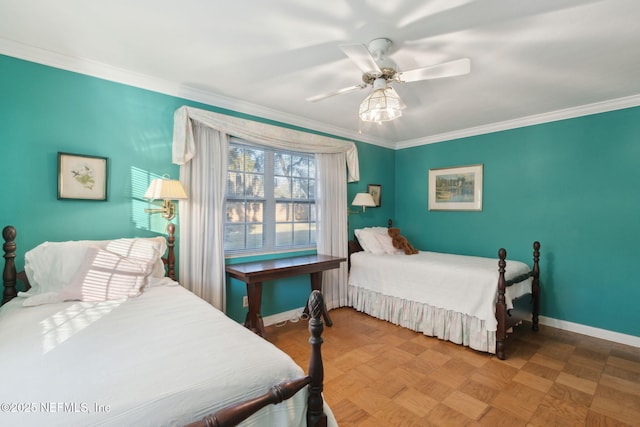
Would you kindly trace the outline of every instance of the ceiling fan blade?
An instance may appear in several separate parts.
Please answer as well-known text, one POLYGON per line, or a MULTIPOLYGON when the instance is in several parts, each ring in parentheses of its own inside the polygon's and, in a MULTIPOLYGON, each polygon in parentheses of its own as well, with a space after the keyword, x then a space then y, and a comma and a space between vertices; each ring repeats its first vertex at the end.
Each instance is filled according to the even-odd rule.
POLYGON ((466 58, 456 60, 435 65, 419 68, 397 73, 397 80, 401 82, 410 82, 456 76, 467 74, 470 72, 470 60, 466 58))
POLYGON ((359 89, 365 88, 368 84, 363 83, 361 84, 352 86, 333 91, 318 95, 306 98, 307 101, 312 102, 316 102, 325 99, 329 97, 346 93, 359 89))
POLYGON ((381 75, 382 73, 375 60, 367 48, 367 47, 361 44, 347 44, 345 45, 340 45, 341 50, 352 60, 363 73, 369 73, 375 75, 381 75))

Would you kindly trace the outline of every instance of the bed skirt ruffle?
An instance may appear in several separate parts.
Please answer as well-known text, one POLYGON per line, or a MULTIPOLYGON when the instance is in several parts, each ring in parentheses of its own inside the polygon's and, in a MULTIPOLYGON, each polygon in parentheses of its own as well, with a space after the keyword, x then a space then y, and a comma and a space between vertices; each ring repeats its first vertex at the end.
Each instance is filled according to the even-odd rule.
POLYGON ((348 305, 369 315, 424 334, 430 336, 466 346, 479 351, 495 354, 496 342, 496 332, 487 330, 484 321, 475 317, 413 301, 385 295, 362 288, 348 285, 348 305))

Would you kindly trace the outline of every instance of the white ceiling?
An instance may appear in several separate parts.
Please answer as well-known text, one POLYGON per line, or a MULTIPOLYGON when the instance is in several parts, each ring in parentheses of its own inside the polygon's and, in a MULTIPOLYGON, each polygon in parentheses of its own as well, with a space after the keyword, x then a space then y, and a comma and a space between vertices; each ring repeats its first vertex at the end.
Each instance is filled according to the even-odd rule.
POLYGON ((236 1, 190 0, 113 0, 107 1, 65 0, 0 0, 0 53, 101 77, 378 145, 399 148, 600 111, 640 105, 640 0, 350 0, 240 0, 236 1), (471 59, 471 73, 465 76, 393 85, 408 106, 399 120, 379 125, 358 122, 358 105, 369 91, 365 89, 311 103, 304 98, 360 83, 361 73, 339 48, 340 43, 366 43, 377 37, 387 37, 395 43, 391 55, 402 71, 465 57, 471 59))

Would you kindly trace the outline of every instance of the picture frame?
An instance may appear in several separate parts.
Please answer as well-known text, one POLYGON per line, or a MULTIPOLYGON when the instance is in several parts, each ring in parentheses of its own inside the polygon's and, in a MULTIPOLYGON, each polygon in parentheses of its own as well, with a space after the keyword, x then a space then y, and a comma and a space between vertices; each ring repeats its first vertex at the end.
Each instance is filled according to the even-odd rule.
POLYGON ((375 203, 375 207, 380 207, 381 205, 381 185, 377 184, 368 184, 368 188, 367 192, 371 195, 375 203))
POLYGON ((108 158, 97 156, 58 152, 58 199, 75 199, 101 201, 107 201, 108 158))
POLYGON ((474 165, 444 168, 430 169, 428 179, 428 210, 478 211, 482 211, 483 183, 483 164, 476 164, 474 165))

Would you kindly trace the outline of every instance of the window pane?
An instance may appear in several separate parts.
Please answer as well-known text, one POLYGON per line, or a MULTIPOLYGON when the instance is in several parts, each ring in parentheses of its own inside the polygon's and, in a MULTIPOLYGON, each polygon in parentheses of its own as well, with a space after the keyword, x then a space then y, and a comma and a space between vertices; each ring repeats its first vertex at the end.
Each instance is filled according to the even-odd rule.
POLYGON ((276 226, 276 246, 291 246, 293 243, 293 223, 277 223, 276 226))
POLYGON ((304 156, 297 156, 293 155, 292 158, 292 171, 291 175, 294 177, 309 177, 308 162, 308 157, 304 156))
POLYGON ((245 148, 245 171, 249 172, 260 173, 264 173, 264 165, 265 155, 264 150, 257 149, 245 148))
POLYGON ((314 222, 310 224, 310 240, 309 244, 315 244, 316 242, 316 223, 314 222))
POLYGON ((247 226, 247 241, 246 245, 247 249, 257 249, 263 247, 263 224, 252 224, 247 226))
POLYGON ((316 177, 316 172, 315 165, 316 165, 314 157, 310 157, 309 160, 309 177, 313 179, 317 178, 316 177))
POLYGON ((274 177, 274 196, 276 199, 280 199, 284 198, 289 199, 291 198, 291 179, 283 177, 274 177))
POLYGON ((244 170, 244 149, 240 147, 230 146, 229 148, 228 165, 228 169, 231 170, 240 171, 244 170))
POLYGON ((275 218, 276 222, 289 222, 293 220, 292 215, 292 203, 276 203, 275 212, 275 218))
POLYGON ((242 223, 242 225, 225 225, 224 248, 226 250, 236 250, 245 248, 245 227, 242 223))
POLYGON ((244 192, 244 176, 242 173, 232 172, 227 172, 227 197, 235 197, 242 196, 244 192))
POLYGON ((226 206, 226 219, 227 223, 237 223, 245 221, 245 202, 237 202, 227 201, 226 206))
POLYGON ((299 245, 308 244, 310 239, 310 227, 308 223, 299 223, 295 224, 294 233, 294 244, 299 245))
POLYGON ((293 191, 292 198, 297 199, 309 199, 309 179, 299 179, 293 178, 293 191))
POLYGON ((246 174, 245 196, 250 197, 255 197, 264 198, 264 175, 246 174))
POLYGON ((264 202, 258 201, 246 202, 246 222, 251 223, 261 223, 265 220, 263 218, 264 206, 264 202))
POLYGON ((282 153, 275 153, 274 158, 274 171, 275 175, 284 176, 290 176, 291 174, 290 169, 291 171, 291 155, 282 153))
POLYGON ((309 180, 309 192, 308 192, 310 200, 311 199, 315 199, 316 193, 316 183, 315 179, 311 179, 313 180, 309 180))
POLYGON ((297 222, 309 222, 310 218, 309 209, 309 204, 295 204, 294 207, 294 221, 297 222))

